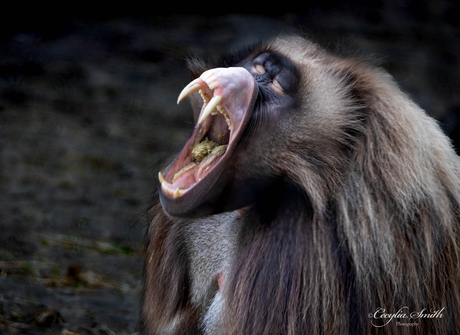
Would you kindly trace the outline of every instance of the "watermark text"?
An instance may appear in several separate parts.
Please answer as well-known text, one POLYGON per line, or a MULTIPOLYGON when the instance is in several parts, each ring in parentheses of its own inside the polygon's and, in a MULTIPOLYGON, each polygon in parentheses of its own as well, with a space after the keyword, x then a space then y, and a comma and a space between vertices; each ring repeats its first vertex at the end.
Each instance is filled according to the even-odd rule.
POLYGON ((397 326, 413 327, 419 325, 418 319, 438 319, 444 317, 443 312, 445 309, 445 307, 438 309, 432 309, 428 310, 425 308, 419 311, 410 311, 409 307, 405 306, 395 312, 389 312, 384 308, 381 307, 377 308, 375 312, 367 314, 371 320, 371 324, 375 327, 384 327, 391 322, 396 322, 397 326))

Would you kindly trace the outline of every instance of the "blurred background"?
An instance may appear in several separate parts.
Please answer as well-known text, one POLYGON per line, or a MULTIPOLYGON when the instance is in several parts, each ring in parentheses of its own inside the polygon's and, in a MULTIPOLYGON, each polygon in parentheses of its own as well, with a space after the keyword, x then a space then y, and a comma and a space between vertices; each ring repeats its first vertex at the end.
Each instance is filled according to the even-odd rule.
POLYGON ((266 14, 242 13, 212 15, 170 14, 145 16, 141 7, 135 15, 113 14, 70 15, 70 11, 38 11, 29 17, 3 12, 0 33, 0 334, 135 334, 142 290, 143 234, 146 223, 145 215, 155 188, 159 164, 182 146, 193 128, 191 114, 186 103, 176 106, 178 92, 190 81, 185 60, 192 55, 204 58, 224 55, 245 45, 283 33, 305 34, 332 50, 344 47, 375 57, 417 103, 440 122, 446 132, 454 141, 458 141, 460 120, 460 96, 457 92, 460 80, 459 6, 449 1, 378 0, 374 1, 303 3, 300 8, 266 14))

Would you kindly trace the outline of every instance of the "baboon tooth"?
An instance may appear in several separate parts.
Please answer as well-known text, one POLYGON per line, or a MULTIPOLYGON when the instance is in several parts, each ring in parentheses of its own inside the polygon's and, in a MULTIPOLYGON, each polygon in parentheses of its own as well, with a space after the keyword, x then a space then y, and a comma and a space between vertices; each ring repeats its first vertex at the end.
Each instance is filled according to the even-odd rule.
POLYGON ((213 71, 209 71, 204 73, 200 76, 200 79, 204 81, 208 86, 211 90, 213 90, 219 86, 220 84, 217 77, 213 71))
POLYGON ((205 72, 201 74, 200 78, 208 84, 213 82, 217 79, 216 78, 215 74, 213 70, 208 70, 210 71, 205 71, 205 72))
POLYGON ((197 79, 196 79, 191 82, 183 89, 179 95, 177 102, 178 105, 186 96, 187 96, 193 92, 201 89, 201 85, 197 82, 199 80, 197 79))
POLYGON ((213 97, 209 102, 206 107, 203 111, 198 121, 198 124, 201 124, 204 119, 206 119, 221 101, 222 100, 222 96, 213 96, 213 97))
POLYGON ((212 78, 212 81, 206 81, 206 82, 211 90, 215 89, 216 88, 220 85, 219 82, 216 81, 214 77, 210 77, 212 78))
POLYGON ((201 89, 200 88, 199 92, 203 100, 204 105, 205 104, 209 102, 210 101, 210 97, 201 89))
POLYGON ((173 196, 175 198, 176 198, 180 196, 180 194, 181 196, 183 192, 180 192, 182 191, 178 188, 174 191, 173 196))
POLYGON ((161 188, 164 192, 168 194, 170 193, 169 188, 167 184, 168 184, 164 179, 161 183, 161 188))
POLYGON ((161 170, 158 174, 158 178, 161 184, 163 184, 164 180, 165 181, 162 175, 161 170))

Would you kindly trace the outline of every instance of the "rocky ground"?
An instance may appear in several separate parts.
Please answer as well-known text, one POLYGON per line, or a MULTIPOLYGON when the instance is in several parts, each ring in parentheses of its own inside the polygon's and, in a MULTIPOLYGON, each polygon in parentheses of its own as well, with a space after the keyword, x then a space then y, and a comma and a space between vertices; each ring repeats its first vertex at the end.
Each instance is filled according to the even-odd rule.
POLYGON ((176 98, 181 89, 190 79, 185 68, 185 59, 193 55, 205 58, 230 52, 242 45, 283 32, 310 34, 333 49, 336 45, 349 44, 361 52, 379 56, 382 64, 414 99, 433 116, 443 121, 446 131, 455 138, 460 102, 458 93, 460 68, 459 58, 460 48, 459 31, 455 23, 459 9, 447 2, 426 3, 418 8, 408 2, 382 2, 377 8, 365 5, 315 6, 307 8, 304 14, 288 14, 265 16, 235 14, 218 16, 187 16, 67 18, 41 24, 14 25, 5 30, 0 41, 0 334, 132 334, 136 332, 142 286, 142 246, 146 211, 155 188, 159 164, 184 143, 193 126, 187 104, 175 105, 176 98))

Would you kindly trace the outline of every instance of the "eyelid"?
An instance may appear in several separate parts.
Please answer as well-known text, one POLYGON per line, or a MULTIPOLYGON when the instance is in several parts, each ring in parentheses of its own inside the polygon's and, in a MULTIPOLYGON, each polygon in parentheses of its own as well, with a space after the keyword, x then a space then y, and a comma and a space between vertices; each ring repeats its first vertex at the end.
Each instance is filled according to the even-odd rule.
POLYGON ((257 63, 253 66, 252 70, 256 73, 260 75, 264 74, 266 72, 265 68, 262 64, 258 63, 257 63))
POLYGON ((283 93, 284 95, 284 90, 282 86, 276 78, 275 77, 272 81, 272 85, 275 91, 280 92, 278 93, 283 93))

